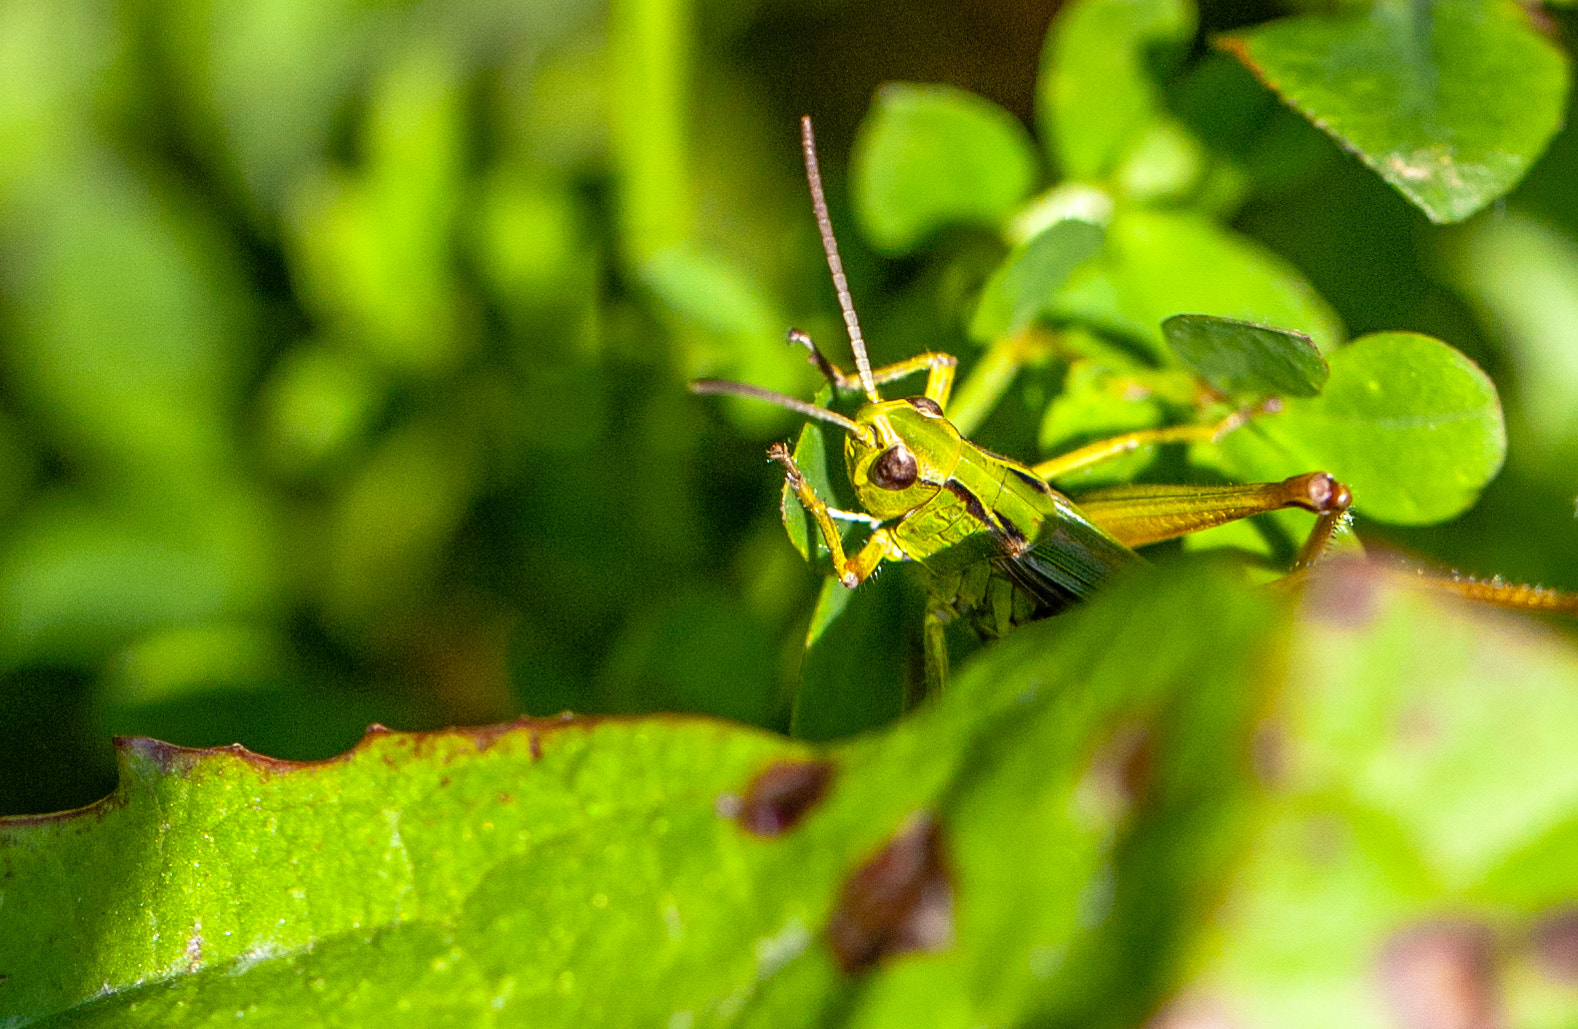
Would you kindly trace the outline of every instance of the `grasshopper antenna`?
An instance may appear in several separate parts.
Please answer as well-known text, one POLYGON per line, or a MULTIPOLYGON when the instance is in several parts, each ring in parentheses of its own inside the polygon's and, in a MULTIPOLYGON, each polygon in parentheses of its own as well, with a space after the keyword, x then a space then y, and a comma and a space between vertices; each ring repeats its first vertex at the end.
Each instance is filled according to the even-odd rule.
POLYGON ((811 119, 808 115, 802 117, 801 126, 805 166, 820 236, 848 334, 863 390, 871 403, 878 403, 881 399, 874 382, 869 359, 836 243, 820 175, 811 119))
POLYGON ((841 427, 860 439, 869 441, 872 437, 868 430, 853 420, 837 412, 808 403, 762 387, 720 379, 698 379, 688 384, 691 392, 703 395, 731 395, 753 398, 841 427))

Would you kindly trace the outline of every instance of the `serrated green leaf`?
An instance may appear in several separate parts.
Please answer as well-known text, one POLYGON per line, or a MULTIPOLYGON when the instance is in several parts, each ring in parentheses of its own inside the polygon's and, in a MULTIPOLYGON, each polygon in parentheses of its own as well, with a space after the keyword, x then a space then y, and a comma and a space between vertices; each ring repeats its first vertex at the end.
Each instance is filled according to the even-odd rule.
POLYGON ((1308 334, 1322 352, 1327 352, 1343 338, 1340 320, 1297 269, 1258 244, 1196 213, 1128 208, 1120 211, 1109 226, 1105 251, 1075 271, 1054 307, 1056 316, 1106 331, 1145 345, 1160 361, 1172 360, 1159 326, 1168 317, 1183 312, 1209 314, 1292 329, 1308 334))
POLYGON ((1052 307, 1058 292, 1076 267, 1099 251, 1104 237, 1101 227, 1076 219, 1066 219, 1055 223, 1009 255, 997 268, 984 286, 969 328, 971 337, 981 342, 1021 330, 1052 307))
POLYGON ((1319 394, 1329 375, 1329 369, 1307 334, 1236 320, 1205 315, 1179 314, 1165 320, 1162 325, 1164 336, 1180 359, 1214 387, 1233 396, 1258 398, 1270 396, 1311 397, 1319 394))
MULTIPOLYGON (((375 732, 345 756, 319 763, 278 762, 235 748, 193 752, 142 739, 122 743, 120 789, 94 808, 49 818, 1 820, 0 1019, 66 1017, 75 1025, 201 1025, 242 1012, 272 1024, 386 1025, 393 1009, 425 1024, 564 1025, 608 1024, 797 1025, 838 1014, 855 1026, 1022 1022, 1036 1011, 1112 1001, 1152 1003, 1153 989, 1135 991, 1132 968, 1097 978, 1055 956, 1103 953, 1138 928, 1133 917, 1176 917, 1233 856, 1232 834, 1210 848, 1246 782, 1242 761, 1258 703, 1253 685, 1270 606, 1193 568, 1128 584, 1064 619, 1032 626, 963 669, 951 691, 896 729, 823 751, 722 722, 676 718, 536 721, 424 734, 375 732), (850 911, 854 873, 917 821, 934 823, 941 860, 921 950, 850 975, 850 950, 828 928, 839 919, 876 940, 875 958, 899 942, 878 915, 850 911), (736 816, 763 801, 751 786, 773 764, 824 760, 832 777, 790 828, 749 833, 736 816), (1155 788, 1139 806, 1114 777, 1111 741, 1165 725, 1146 754, 1155 788), (1116 851, 1119 830, 1145 839, 1159 866, 1116 851), (1092 926, 1088 898, 1116 884, 1114 915, 1092 926)), ((1142 962, 1174 948, 1150 942, 1142 962)))
POLYGON ((1126 154, 1164 112, 1160 79, 1180 60, 1194 32, 1196 13, 1189 0, 1078 0, 1061 8, 1047 37, 1037 89, 1038 125, 1052 157, 1067 178, 1099 180, 1114 172, 1126 154))
POLYGON ((1352 488, 1355 510, 1374 520, 1399 524, 1428 524, 1449 519, 1467 509, 1500 468, 1505 455, 1506 435, 1500 403, 1494 385, 1472 361, 1437 339, 1410 333, 1381 333, 1364 336, 1329 355, 1330 379, 1320 397, 1286 400, 1282 413, 1262 417, 1222 441, 1223 452, 1246 480, 1274 480, 1312 470, 1326 470, 1352 488))
POLYGON ((852 154, 852 201, 865 233, 875 247, 889 253, 907 253, 936 228, 956 224, 999 228, 1031 191, 1039 174, 1035 148, 1026 130, 1009 112, 974 94, 948 86, 891 84, 883 87, 861 125, 852 154))
POLYGON ((1510 190, 1522 177, 1561 125, 1570 78, 1569 62, 1556 45, 1530 23, 1530 14, 1514 0, 1454 0, 1444 3, 1379 0, 1358 10, 1304 15, 1267 24, 1218 40, 1282 98, 1352 151, 1435 222, 1459 222, 1510 190))

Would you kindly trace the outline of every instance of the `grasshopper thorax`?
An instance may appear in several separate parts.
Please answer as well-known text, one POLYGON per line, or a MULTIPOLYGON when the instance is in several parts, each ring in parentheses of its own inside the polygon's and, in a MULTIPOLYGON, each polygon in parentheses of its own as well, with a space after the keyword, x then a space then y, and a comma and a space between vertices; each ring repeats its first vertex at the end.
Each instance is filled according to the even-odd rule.
POLYGON ((927 397, 867 403, 856 413, 854 421, 866 431, 846 435, 845 456, 849 476, 863 509, 878 519, 897 517, 924 504, 939 491, 955 471, 964 443, 960 433, 943 415, 939 406, 927 397))

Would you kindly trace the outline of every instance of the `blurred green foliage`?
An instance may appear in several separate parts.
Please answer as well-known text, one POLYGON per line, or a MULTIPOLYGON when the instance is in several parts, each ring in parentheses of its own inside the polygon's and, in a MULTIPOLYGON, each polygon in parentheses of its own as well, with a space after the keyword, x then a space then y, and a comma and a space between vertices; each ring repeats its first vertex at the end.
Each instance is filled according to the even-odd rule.
MULTIPOLYGON (((1506 468, 1467 518, 1443 527, 1384 530, 1407 548, 1469 571, 1578 588, 1571 468, 1578 466, 1578 321, 1578 149, 1569 133, 1521 144, 1534 167, 1516 190, 1461 225, 1441 228, 1205 41, 1280 12, 1223 3, 1076 4, 1047 36, 1054 5, 641 0, 355 2, 351 0, 0 0, 0 812, 44 811, 89 802, 113 785, 107 736, 139 732, 190 746, 242 742, 282 758, 324 757, 346 748, 371 720, 411 729, 557 712, 704 711, 787 730, 818 581, 784 540, 763 446, 795 426, 774 410, 697 402, 685 379, 718 374, 809 397, 816 377, 780 336, 793 323, 835 348, 841 330, 800 177, 795 118, 816 115, 837 226, 876 361, 939 348, 990 371, 997 324, 1077 325, 1083 353, 1164 354, 1160 319, 1187 309, 1250 316, 1310 333, 1325 350, 1347 335, 1395 329, 1439 336, 1480 363, 1499 385, 1511 438, 1506 468), (1116 200, 1098 256, 1076 268, 1032 243, 1091 194, 1116 200), (902 171, 919 151, 894 143, 918 121, 975 142, 930 153, 920 178, 902 171), (980 291, 996 274, 1016 291, 972 333, 980 291), (867 119, 877 82, 891 78, 948 84, 884 91, 867 119), (916 95, 959 99, 956 107, 915 106, 916 95), (1242 310, 1247 280, 1273 283, 1242 310), (1027 301, 1024 281, 1058 284, 1027 301)), ((986 445, 1019 456, 1177 414, 1153 397, 1139 412, 1096 400, 1104 372, 1054 356, 1016 363, 994 388, 960 398, 986 445)), ((851 668, 867 645, 903 664, 902 607, 877 599, 882 640, 853 632, 837 660, 813 653, 820 686, 888 672, 851 668)), ((878 698, 812 732, 834 735, 892 714, 878 698)), ((1539 95, 1559 104, 1566 68, 1557 57, 1539 95)), ((1550 10, 1547 31, 1572 40, 1571 12, 1550 10)), ((1242 47, 1285 56, 1283 39, 1253 37, 1242 47)), ((1510 52, 1547 54, 1520 26, 1510 52)))
MULTIPOLYGON (((1116 432, 1197 419, 1252 400, 1291 380, 1285 408, 1215 445, 1138 452, 1082 482, 1278 477, 1322 465, 1354 485, 1360 536, 1466 572, 1578 589, 1578 142, 1568 129, 1574 7, 1498 0, 985 2, 790 0, 0 0, 0 815, 92 802, 114 786, 110 733, 316 759, 343 751, 375 720, 406 730, 560 712, 698 711, 820 740, 892 721, 917 665, 918 592, 903 567, 854 592, 818 584, 819 556, 762 452, 800 426, 768 405, 696 399, 685 380, 717 375, 811 398, 818 378, 781 334, 797 324, 842 356, 841 324, 801 180, 796 117, 812 113, 852 288, 876 363, 941 349, 962 359, 951 417, 985 447, 1030 460, 1116 432), (1282 334, 1200 320, 1175 351, 1179 313, 1269 323, 1282 334)), ((958 687, 893 729, 818 749, 714 722, 574 722, 560 770, 509 815, 552 834, 498 837, 490 811, 544 760, 530 724, 496 752, 443 738, 495 771, 461 804, 419 737, 396 737, 294 777, 260 761, 268 802, 188 772, 252 770, 246 757, 131 745, 170 761, 79 819, 7 821, 0 856, 44 886, 3 909, 56 951, 3 931, 13 999, 55 976, 73 989, 9 1012, 113 1021, 147 997, 203 1018, 279 985, 285 1017, 325 1002, 301 993, 313 968, 474 1017, 526 968, 580 1025, 587 991, 640 1014, 766 982, 760 1023, 803 1023, 813 1001, 851 1022, 910 1024, 927 1014, 1088 1025, 1176 1021, 1381 1025, 1421 994, 1494 1025, 1504 1007, 1516 1025, 1570 1025, 1575 784, 1572 634, 1448 607, 1350 566, 1294 606, 1202 570, 1135 578, 1068 617, 1032 626, 958 664, 958 687), (823 930, 852 865, 919 807, 942 813, 959 889, 957 947, 851 978, 830 965, 823 930), (770 753, 825 755, 840 765, 826 820, 771 844, 741 836, 715 805, 770 753), (432 895, 432 921, 414 922, 375 877, 410 809, 457 843, 409 849, 485 886, 432 895), (363 858, 307 845, 303 867, 227 839, 336 841, 354 823, 363 858), (459 926, 490 987, 462 995, 444 981, 459 926), (698 918, 683 945, 647 901, 678 884, 698 918), (387 795, 352 762, 411 746, 387 795), (607 973, 667 948, 648 992, 607 973), (769 887, 794 916, 791 955, 763 898, 769 887), (150 812, 150 789, 222 826, 150 812), (416 941, 393 963, 363 931, 416 941)), ((1308 526, 1296 514, 1185 541, 1285 555, 1308 526)), ((835 498, 846 487, 821 459, 809 472, 835 498)), ((801 456, 838 449, 821 431, 801 437, 801 456)))

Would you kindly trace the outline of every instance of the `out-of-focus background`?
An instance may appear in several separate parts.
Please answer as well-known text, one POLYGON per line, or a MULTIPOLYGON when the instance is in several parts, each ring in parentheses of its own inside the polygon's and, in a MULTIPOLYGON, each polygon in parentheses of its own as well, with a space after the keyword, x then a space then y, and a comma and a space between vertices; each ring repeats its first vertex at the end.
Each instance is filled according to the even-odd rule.
MULTIPOLYGON (((686 379, 718 374, 809 397, 816 375, 781 339, 791 324, 835 345, 841 330, 809 209, 798 155, 798 116, 812 114, 857 301, 878 361, 930 348, 975 355, 963 329, 974 294, 1004 247, 977 234, 943 234, 925 258, 879 261, 863 241, 843 184, 851 141, 882 81, 950 82, 989 97, 1031 124, 1034 85, 1052 0, 617 0, 427 0, 0 0, 0 814, 52 810, 92 801, 113 786, 110 734, 146 734, 189 746, 240 743, 280 758, 322 758, 347 748, 373 720, 405 730, 559 712, 701 711, 784 729, 817 579, 785 541, 765 442, 794 432, 792 417, 691 397, 686 379)), ((1578 589, 1578 242, 1578 147, 1565 131, 1513 196, 1460 227, 1438 228, 1312 129, 1283 150, 1287 166, 1244 200, 1234 224, 1298 265, 1353 333, 1414 328, 1450 341, 1493 375, 1509 410, 1510 463, 1474 512, 1450 526, 1383 533, 1411 552, 1473 572, 1578 589)), ((1278 13, 1271 4, 1205 4, 1203 35, 1278 13)))

